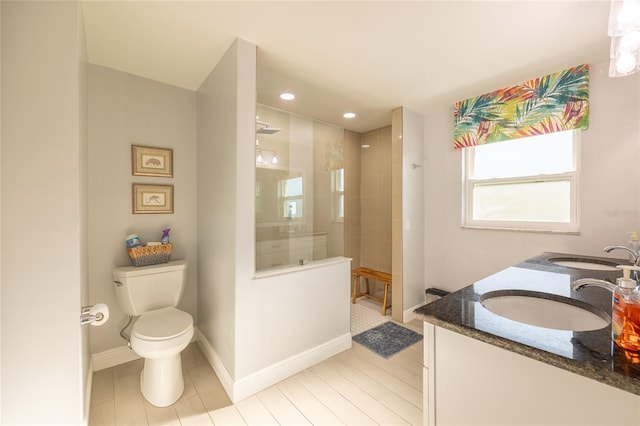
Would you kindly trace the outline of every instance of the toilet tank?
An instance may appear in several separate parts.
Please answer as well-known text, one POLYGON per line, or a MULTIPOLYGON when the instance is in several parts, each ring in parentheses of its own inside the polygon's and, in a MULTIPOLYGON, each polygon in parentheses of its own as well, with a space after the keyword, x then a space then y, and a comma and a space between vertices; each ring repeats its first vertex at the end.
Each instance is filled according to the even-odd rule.
POLYGON ((187 263, 183 260, 179 260, 161 264, 140 267, 130 266, 114 268, 113 274, 116 296, 121 307, 128 315, 136 316, 152 310, 168 307, 173 307, 177 306, 183 291, 187 263))

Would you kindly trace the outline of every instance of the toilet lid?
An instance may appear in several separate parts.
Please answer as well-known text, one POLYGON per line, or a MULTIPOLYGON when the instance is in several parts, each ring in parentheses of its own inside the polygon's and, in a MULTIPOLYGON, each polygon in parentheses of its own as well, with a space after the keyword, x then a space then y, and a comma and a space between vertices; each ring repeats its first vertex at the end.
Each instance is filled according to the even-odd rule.
POLYGON ((192 317, 187 313, 171 307, 147 312, 142 315, 135 324, 132 332, 136 337, 147 340, 163 340, 172 338, 182 334, 192 327, 193 323, 192 317))

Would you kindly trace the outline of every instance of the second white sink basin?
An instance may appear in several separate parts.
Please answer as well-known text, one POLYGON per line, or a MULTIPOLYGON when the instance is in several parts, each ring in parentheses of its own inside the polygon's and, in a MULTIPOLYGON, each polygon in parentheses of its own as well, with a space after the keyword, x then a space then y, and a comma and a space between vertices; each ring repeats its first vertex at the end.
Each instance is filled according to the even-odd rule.
POLYGON ((600 261, 583 259, 578 257, 574 258, 566 257, 559 257, 557 258, 550 258, 549 261, 557 265, 577 269, 591 270, 608 271, 620 271, 617 267, 617 263, 605 261, 604 260, 600 261))
POLYGON ((600 309, 581 301, 560 296, 533 291, 513 290, 501 290, 485 293, 480 299, 482 306, 497 315, 526 324, 553 329, 575 331, 587 331, 600 329, 610 325, 611 319, 609 315, 600 309))

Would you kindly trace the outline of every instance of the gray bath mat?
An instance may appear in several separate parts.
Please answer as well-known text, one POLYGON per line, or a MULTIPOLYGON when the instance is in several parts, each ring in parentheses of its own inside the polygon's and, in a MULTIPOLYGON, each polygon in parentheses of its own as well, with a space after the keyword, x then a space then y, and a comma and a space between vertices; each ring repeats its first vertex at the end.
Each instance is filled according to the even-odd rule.
POLYGON ((423 339, 423 335, 389 321, 383 324, 361 333, 353 337, 353 340, 373 351, 385 358, 388 358, 417 342, 423 339))

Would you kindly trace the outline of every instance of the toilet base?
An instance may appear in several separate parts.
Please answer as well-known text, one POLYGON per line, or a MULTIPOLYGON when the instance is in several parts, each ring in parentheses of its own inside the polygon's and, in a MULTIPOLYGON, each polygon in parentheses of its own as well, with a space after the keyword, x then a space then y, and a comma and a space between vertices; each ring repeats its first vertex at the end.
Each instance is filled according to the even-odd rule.
POLYGON ((159 407, 165 407, 173 404, 179 399, 183 392, 184 388, 184 382, 181 364, 181 354, 177 353, 168 357, 153 359, 145 359, 144 366, 140 379, 141 391, 146 400, 153 405, 159 407))

